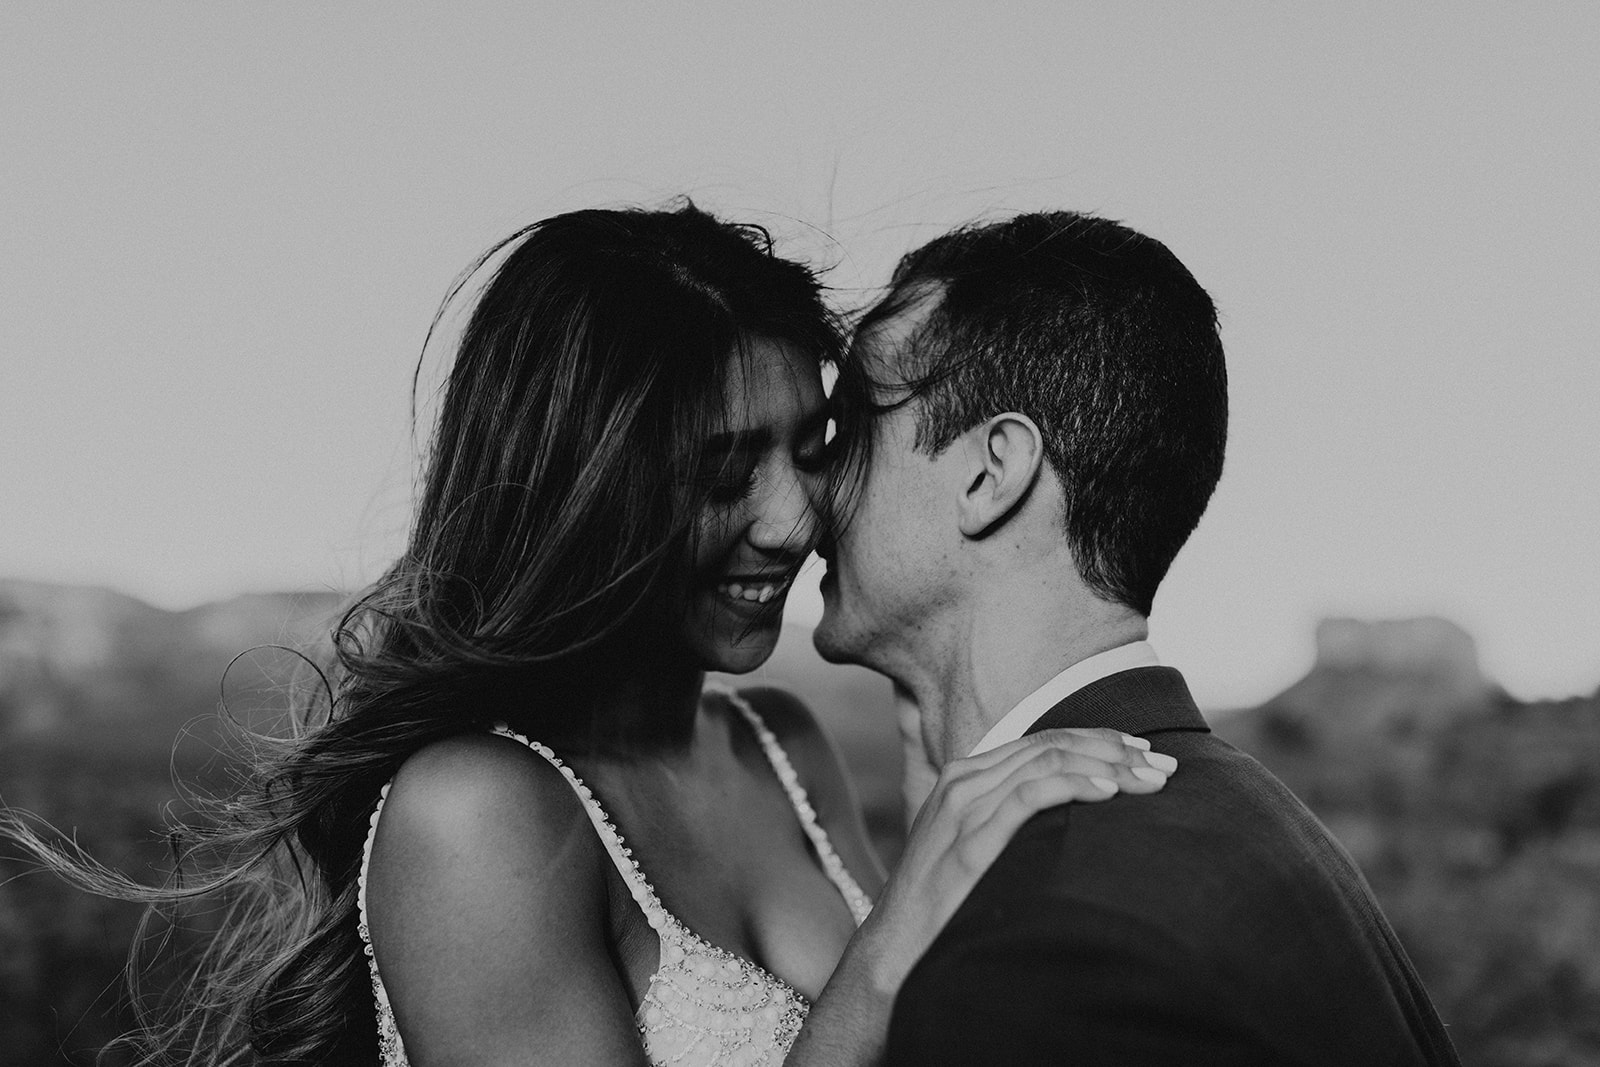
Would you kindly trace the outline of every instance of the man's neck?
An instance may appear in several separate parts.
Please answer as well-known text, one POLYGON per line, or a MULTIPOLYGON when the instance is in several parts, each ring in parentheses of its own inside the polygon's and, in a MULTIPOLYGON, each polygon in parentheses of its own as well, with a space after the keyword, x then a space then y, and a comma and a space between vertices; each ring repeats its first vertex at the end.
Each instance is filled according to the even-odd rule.
POLYGON ((1025 697, 1070 666, 1099 653, 1149 636, 1147 620, 1132 610, 1108 603, 1085 593, 1081 596, 1054 597, 990 595, 975 603, 959 624, 918 652, 917 660, 895 676, 897 701, 915 704, 930 758, 936 767, 967 755, 992 726, 1025 697))

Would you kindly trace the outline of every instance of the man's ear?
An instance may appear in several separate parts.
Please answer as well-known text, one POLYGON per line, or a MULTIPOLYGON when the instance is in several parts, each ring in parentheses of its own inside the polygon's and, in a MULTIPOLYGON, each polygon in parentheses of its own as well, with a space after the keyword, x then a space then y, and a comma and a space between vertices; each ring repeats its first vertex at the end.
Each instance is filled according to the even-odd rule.
POLYGON ((1032 419, 1020 413, 1008 412, 990 419, 963 435, 968 462, 967 482, 958 504, 959 527, 965 536, 975 539, 984 536, 1007 517, 1026 499, 1039 477, 1044 458, 1042 435, 1032 419))

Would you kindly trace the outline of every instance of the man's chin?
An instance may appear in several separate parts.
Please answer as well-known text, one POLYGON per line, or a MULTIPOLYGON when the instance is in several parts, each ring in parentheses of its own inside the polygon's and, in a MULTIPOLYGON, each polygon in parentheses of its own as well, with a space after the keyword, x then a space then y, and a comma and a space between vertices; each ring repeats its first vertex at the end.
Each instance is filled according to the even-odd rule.
POLYGON ((828 605, 825 609, 822 618, 813 630, 812 637, 814 646, 821 658, 832 663, 841 664, 858 662, 851 645, 846 641, 832 605, 828 605))

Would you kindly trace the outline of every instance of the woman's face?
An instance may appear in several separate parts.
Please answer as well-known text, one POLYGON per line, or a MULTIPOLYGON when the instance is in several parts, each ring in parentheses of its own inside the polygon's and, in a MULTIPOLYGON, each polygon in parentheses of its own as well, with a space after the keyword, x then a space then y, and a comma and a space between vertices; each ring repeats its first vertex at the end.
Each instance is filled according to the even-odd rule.
POLYGON ((827 410, 817 359, 789 343, 756 336, 731 357, 721 430, 706 443, 707 469, 713 473, 708 502, 700 520, 683 637, 705 669, 736 673, 753 670, 771 655, 781 631, 781 608, 793 577, 815 544, 818 520, 812 497, 822 490, 827 410))

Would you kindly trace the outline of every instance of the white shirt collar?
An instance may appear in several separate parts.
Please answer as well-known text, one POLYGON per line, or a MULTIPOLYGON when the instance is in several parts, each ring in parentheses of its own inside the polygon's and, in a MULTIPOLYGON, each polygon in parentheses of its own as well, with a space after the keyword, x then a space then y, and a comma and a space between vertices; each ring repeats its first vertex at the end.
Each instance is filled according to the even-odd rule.
POLYGON ((1125 644, 1094 655, 1069 666, 1027 696, 991 727, 969 755, 976 755, 1021 737, 1044 714, 1072 693, 1110 675, 1135 668, 1160 665, 1152 644, 1142 640, 1125 644))

